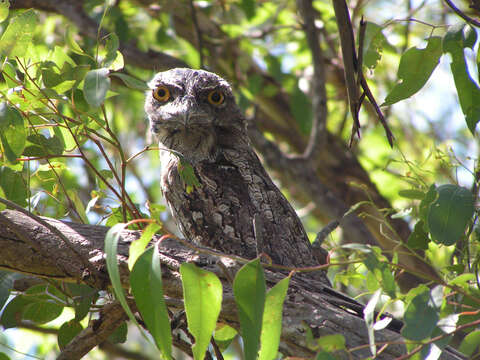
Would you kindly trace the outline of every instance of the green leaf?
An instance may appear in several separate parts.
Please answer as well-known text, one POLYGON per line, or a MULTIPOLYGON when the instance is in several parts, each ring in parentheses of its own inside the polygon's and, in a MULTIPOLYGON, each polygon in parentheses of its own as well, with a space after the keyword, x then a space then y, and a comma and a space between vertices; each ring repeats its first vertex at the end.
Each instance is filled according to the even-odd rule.
POLYGON ((221 325, 220 326, 220 327, 216 329, 214 335, 214 339, 217 344, 222 351, 226 350, 235 337, 238 333, 235 329, 225 324, 221 325))
POLYGON ((448 282, 449 285, 453 286, 455 285, 464 287, 471 281, 475 281, 476 277, 476 275, 472 273, 464 273, 456 277, 448 282))
POLYGON ((252 360, 256 359, 258 350, 259 349, 265 298, 266 287, 263 269, 258 258, 242 266, 238 272, 234 280, 233 289, 238 311, 238 315, 241 327, 241 332, 244 342, 244 352, 246 360, 252 360))
POLYGON ((1 70, 2 76, 3 76, 8 87, 9 88, 14 88, 18 86, 20 82, 17 78, 16 74, 16 70, 14 66, 9 62, 4 62, 3 66, 1 70))
POLYGON ((23 312, 23 319, 30 320, 37 324, 43 324, 51 321, 55 319, 60 316, 63 310, 63 306, 56 303, 50 300, 46 301, 35 301, 31 303, 26 306, 23 312))
POLYGON ((22 318, 22 314, 27 305, 28 305, 33 301, 26 296, 20 295, 15 297, 10 301, 6 305, 1 314, 0 323, 3 327, 5 329, 16 327, 18 327, 17 320, 22 318))
POLYGON ((67 193, 70 199, 71 199, 77 213, 84 224, 89 224, 89 222, 82 200, 81 200, 77 191, 72 189, 68 189, 70 190, 67 190, 67 193))
POLYGON ((116 328, 112 334, 108 337, 108 341, 109 341, 114 344, 122 343, 126 342, 128 330, 128 326, 126 322, 124 322, 116 328))
POLYGON ((108 272, 115 296, 128 316, 131 321, 139 327, 138 323, 135 318, 130 308, 127 303, 123 287, 122 286, 117 260, 117 244, 122 231, 126 228, 126 224, 122 223, 119 223, 110 228, 105 237, 105 245, 106 263, 108 272))
POLYGON ((323 336, 317 339, 318 346, 325 351, 331 352, 340 350, 345 349, 346 345, 345 337, 343 335, 339 334, 332 334, 334 335, 329 335, 323 336))
POLYGON ((467 126, 473 135, 477 124, 480 120, 480 89, 469 73, 464 52, 464 48, 471 45, 472 41, 471 36, 465 39, 464 29, 466 25, 451 27, 443 39, 443 51, 450 53, 452 61, 450 65, 460 103, 461 108, 466 120, 467 126))
POLYGON ((423 87, 430 77, 437 65, 442 54, 441 38, 437 37, 429 37, 426 49, 412 48, 409 49, 402 55, 398 69, 397 78, 401 81, 394 86, 382 105, 391 105, 399 101, 407 98, 413 95, 423 87))
POLYGON ((184 183, 185 188, 187 192, 187 193, 191 193, 193 190, 201 185, 197 177, 193 168, 188 162, 183 159, 180 158, 180 160, 177 165, 179 173, 184 183))
POLYGON ((29 156, 42 156, 62 154, 64 150, 63 143, 62 139, 55 135, 48 138, 42 134, 32 134, 27 137, 28 143, 23 152, 24 155, 29 156))
POLYGON ((424 198, 425 194, 423 191, 419 190, 412 189, 408 189, 406 190, 399 190, 398 193, 399 196, 410 199, 422 200, 424 198))
POLYGON ((73 319, 72 320, 64 322, 60 327, 58 331, 58 343, 60 350, 63 350, 68 343, 77 335, 83 330, 83 328, 77 320, 73 319))
POLYGON ((0 139, 8 161, 13 164, 17 162, 17 158, 21 155, 25 147, 27 134, 23 118, 20 113, 15 107, 9 106, 3 101, 0 105, 0 139))
POLYGON ((80 322, 88 313, 92 304, 94 304, 98 296, 98 292, 87 285, 70 283, 65 285, 65 291, 74 299, 75 319, 80 322))
POLYGON ((133 241, 130 246, 129 251, 128 266, 131 271, 135 263, 138 258, 144 251, 148 244, 152 239, 156 232, 162 228, 156 223, 150 223, 143 231, 140 239, 133 241))
POLYGON ((193 355, 195 360, 200 360, 204 359, 212 334, 215 329, 217 320, 221 309, 222 297, 222 284, 215 274, 201 269, 190 263, 185 263, 180 266, 180 271, 182 279, 183 292, 188 326, 189 331, 195 337, 195 343, 192 348, 193 355))
POLYGON ((313 115, 312 110, 311 103, 309 98, 296 84, 290 96, 291 100, 290 105, 292 113, 300 127, 300 129, 305 135, 310 133, 313 115))
POLYGON ((149 89, 149 88, 145 82, 137 79, 129 75, 121 73, 113 72, 111 75, 119 78, 124 82, 127 87, 138 90, 145 91, 149 89))
POLYGON ((0 360, 11 360, 9 356, 6 354, 2 352, 0 352, 0 360))
POLYGON ((424 221, 425 227, 425 231, 429 231, 428 228, 427 219, 430 207, 433 202, 437 199, 438 195, 438 193, 435 184, 431 185, 429 189, 422 200, 419 205, 419 218, 424 221))
POLYGON ((119 47, 119 41, 118 36, 114 33, 110 33, 106 38, 105 49, 107 53, 103 62, 103 66, 106 68, 109 68, 115 60, 117 56, 117 51, 119 47))
POLYGON ((5 31, 0 39, 0 54, 9 57, 24 57, 29 47, 32 43, 33 35, 37 22, 37 14, 31 9, 29 9, 12 18, 5 31))
POLYGON ((83 90, 85 99, 90 106, 95 107, 99 107, 104 101, 106 97, 107 91, 109 90, 111 81, 109 77, 109 70, 105 68, 90 70, 85 77, 83 90))
POLYGON ((166 359, 172 359, 172 338, 168 314, 163 295, 162 275, 157 245, 144 252, 137 260, 130 274, 130 283, 133 295, 138 308, 147 327, 162 355, 166 359))
POLYGON ((26 199, 28 195, 28 191, 25 185, 25 183, 20 172, 12 171, 14 170, 4 166, 0 168, 0 185, 7 199, 16 203, 21 206, 25 207, 27 204, 26 199))
POLYGON ((321 351, 316 355, 315 360, 338 360, 335 357, 327 352, 323 351, 321 351))
POLYGON ((382 32, 383 28, 377 24, 367 21, 366 25, 364 42, 363 65, 370 69, 374 69, 381 58, 384 45, 387 43, 387 40, 382 32))
POLYGON ((425 230, 425 225, 423 220, 419 220, 415 225, 413 230, 409 236, 407 242, 408 247, 412 249, 421 249, 425 250, 428 249, 428 244, 430 241, 428 234, 425 230))
POLYGON ((428 227, 434 241, 447 246, 455 243, 464 233, 467 225, 474 213, 474 198, 470 191, 466 188, 451 184, 448 184, 438 187, 438 198, 430 206, 427 218, 428 223, 428 227))
POLYGON ((80 55, 86 55, 85 53, 79 45, 75 40, 74 37, 75 35, 72 26, 68 26, 65 33, 65 41, 71 51, 80 55))
POLYGON ((4 271, 0 270, 0 312, 3 307, 8 299, 10 295, 10 291, 12 290, 13 284, 14 279, 18 277, 18 274, 7 271, 4 271))
POLYGON ((462 353, 468 356, 471 356, 476 353, 477 355, 480 351, 480 330, 476 330, 466 335, 461 344, 458 350, 462 353))
POLYGON ((429 337, 435 328, 439 318, 438 309, 431 303, 430 293, 427 288, 426 290, 416 295, 411 301, 405 310, 404 319, 405 324, 401 331, 402 336, 410 340, 420 341, 429 337))
POLYGON ((364 318, 367 328, 370 350, 371 353, 374 357, 376 354, 376 346, 374 334, 375 310, 375 308, 380 298, 382 292, 379 288, 372 296, 368 302, 364 309, 364 318))
POLYGON ((255 14, 255 0, 241 0, 240 2, 240 6, 244 12, 247 18, 247 19, 251 19, 255 14))
POLYGON ((9 8, 10 4, 8 0, 1 0, 0 3, 0 22, 2 22, 6 19, 7 19, 9 12, 9 8))
POLYGON ((263 316, 261 334, 261 346, 258 360, 266 360, 275 359, 277 356, 282 327, 282 317, 283 305, 288 289, 290 277, 286 277, 279 282, 267 292, 263 316))

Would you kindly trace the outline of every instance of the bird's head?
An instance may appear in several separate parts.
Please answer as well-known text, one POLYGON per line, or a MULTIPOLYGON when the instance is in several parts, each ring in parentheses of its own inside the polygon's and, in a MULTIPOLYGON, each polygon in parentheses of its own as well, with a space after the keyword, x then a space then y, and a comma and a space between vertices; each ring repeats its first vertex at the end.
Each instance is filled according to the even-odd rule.
POLYGON ((201 70, 196 70, 185 68, 177 68, 168 71, 157 73, 149 83, 150 89, 147 93, 145 109, 150 121, 151 129, 154 134, 161 135, 162 132, 181 131, 185 129, 195 130, 201 127, 243 126, 243 119, 237 106, 230 86, 224 79, 213 73, 201 70))

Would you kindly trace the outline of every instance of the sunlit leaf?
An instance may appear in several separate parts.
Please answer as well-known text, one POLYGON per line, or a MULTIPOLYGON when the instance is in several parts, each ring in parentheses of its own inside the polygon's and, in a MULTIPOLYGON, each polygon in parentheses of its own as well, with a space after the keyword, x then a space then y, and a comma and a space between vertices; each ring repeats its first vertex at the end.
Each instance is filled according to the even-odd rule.
POLYGON ((432 36, 428 40, 427 47, 423 49, 415 48, 410 48, 402 55, 399 66, 397 76, 399 81, 386 97, 383 105, 391 105, 399 101, 407 98, 413 95, 423 87, 430 77, 437 65, 442 54, 441 38, 432 36))
POLYGON ((199 268, 190 263, 183 263, 180 268, 182 279, 183 292, 188 326, 189 331, 195 337, 195 342, 192 349, 195 360, 202 360, 210 342, 221 309, 222 297, 222 284, 215 274, 199 268))
POLYGON ((233 285, 233 289, 238 311, 238 315, 241 327, 241 334, 244 341, 244 351, 246 359, 255 359, 260 345, 260 340, 265 299, 265 295, 266 287, 263 269, 258 258, 245 265, 240 269, 235 277, 233 285))
POLYGON ((28 193, 24 180, 20 172, 15 171, 3 165, 0 169, 0 185, 7 199, 16 203, 22 206, 26 206, 27 204, 26 200, 28 193))
POLYGON ((133 241, 129 248, 128 266, 131 271, 138 257, 142 254, 156 232, 162 228, 156 223, 150 223, 143 231, 140 239, 133 241))
POLYGON ((14 66, 9 62, 4 62, 1 71, 1 73, 6 83, 9 88, 14 88, 18 86, 20 82, 17 78, 16 74, 16 70, 14 66))
POLYGON ((0 22, 2 22, 6 19, 7 19, 9 12, 10 2, 7 0, 1 0, 0 3, 0 22))
POLYGON ((288 289, 290 277, 286 277, 279 282, 267 292, 263 316, 261 334, 261 346, 258 360, 268 360, 276 358, 280 341, 282 326, 282 317, 283 305, 288 289))
POLYGON ((235 329, 225 324, 221 324, 215 331, 214 335, 214 339, 216 343, 222 351, 226 349, 231 343, 235 337, 238 333, 235 329))
POLYGON ((468 127, 473 135, 477 124, 480 120, 480 88, 472 78, 468 69, 464 52, 465 47, 470 47, 472 43, 471 34, 467 39, 464 34, 465 25, 449 28, 449 29, 443 40, 443 51, 450 53, 452 61, 450 65, 458 95, 460 104, 468 127))
POLYGON ((162 280, 162 275, 157 247, 152 247, 143 253, 137 260, 130 274, 130 283, 135 302, 150 333, 153 337, 157 346, 164 359, 172 359, 172 338, 168 314, 164 299, 162 280))
POLYGON ((27 134, 23 118, 17 109, 14 107, 9 106, 4 102, 0 104, 0 139, 7 158, 10 163, 16 163, 18 158, 22 153, 25 147, 27 134))
POLYGON ((118 36, 114 33, 110 33, 106 38, 105 49, 107 53, 104 60, 103 65, 105 68, 109 68, 113 63, 115 60, 117 56, 117 51, 119 47, 119 41, 118 36))
POLYGON ((468 356, 471 356, 476 353, 477 355, 480 351, 480 330, 476 330, 466 335, 461 344, 458 350, 462 353, 468 356))
POLYGON ((375 312, 375 308, 380 298, 382 292, 379 288, 372 296, 364 309, 364 319, 367 327, 370 349, 371 354, 375 356, 376 354, 376 347, 374 333, 375 312))
POLYGON ((371 69, 375 68, 377 64, 381 58, 384 45, 387 43, 387 40, 382 32, 383 28, 380 26, 372 22, 366 22, 366 26, 365 33, 364 43, 363 64, 367 67, 371 69))
POLYGON ((68 46, 72 52, 82 55, 85 55, 85 53, 80 46, 76 41, 74 38, 75 34, 72 26, 68 26, 65 33, 65 41, 68 46))
POLYGON ((187 192, 187 193, 191 193, 193 190, 201 185, 198 179, 192 166, 186 161, 182 159, 181 158, 178 164, 178 170, 181 177, 184 183, 185 188, 187 192))
POLYGON ((32 43, 33 34, 37 23, 37 16, 34 10, 30 9, 19 14, 10 20, 10 22, 0 38, 0 55, 11 57, 23 57, 26 53, 32 43))
POLYGON ((341 334, 332 334, 334 335, 329 335, 321 336, 320 338, 316 339, 316 341, 319 347, 324 350, 330 352, 339 350, 344 349, 346 344, 345 337, 341 334))
POLYGON ((110 228, 105 237, 105 245, 106 263, 108 272, 115 296, 128 316, 131 321, 138 326, 139 326, 129 306, 128 305, 122 285, 117 260, 117 253, 118 241, 122 232, 127 225, 123 223, 119 223, 110 228))
POLYGON ((87 73, 85 77, 85 81, 83 89, 85 99, 90 106, 95 107, 99 107, 103 103, 105 99, 110 86, 111 81, 109 77, 109 70, 105 68, 100 69, 92 70, 87 73))
POLYGON ((113 72, 111 75, 119 78, 124 82, 127 87, 138 90, 144 91, 149 89, 149 88, 145 82, 137 79, 133 77, 126 74, 113 72))

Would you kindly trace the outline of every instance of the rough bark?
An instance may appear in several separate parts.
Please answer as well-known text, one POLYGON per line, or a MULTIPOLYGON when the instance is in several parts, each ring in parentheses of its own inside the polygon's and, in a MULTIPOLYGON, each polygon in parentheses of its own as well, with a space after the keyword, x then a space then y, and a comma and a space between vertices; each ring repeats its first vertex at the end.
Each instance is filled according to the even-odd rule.
MULTIPOLYGON (((105 255, 103 251, 104 239, 108 228, 103 226, 85 225, 44 218, 50 226, 46 227, 28 216, 14 210, 5 210, 0 213, 2 222, 0 228, 0 268, 43 277, 75 282, 89 282, 85 275, 85 266, 78 257, 81 253, 101 276, 106 276, 105 255), (64 241, 50 229, 55 228, 67 237, 73 248, 64 245, 64 241), (72 265, 67 269, 64 265, 68 262, 72 265)), ((306 327, 310 328, 316 337, 331 334, 341 333, 345 336, 348 352, 343 351, 337 354, 341 359, 361 359, 369 356, 368 337, 365 325, 361 316, 362 306, 313 280, 307 282, 294 275, 284 307, 281 350, 284 354, 299 357, 312 357, 315 353, 307 346, 305 334, 306 327)), ((168 239, 161 242, 159 248, 163 272, 164 290, 169 306, 182 308, 182 287, 178 271, 182 262, 195 262, 197 266, 213 272, 222 280, 224 288, 224 299, 219 320, 238 329, 235 304, 226 272, 233 274, 241 264, 224 257, 201 254, 182 245, 179 241, 168 239), (225 266, 218 266, 218 261, 222 261, 225 266)), ((93 324, 78 336, 66 350, 71 354, 87 351, 113 329, 114 323, 124 317, 116 316, 113 322, 93 324), (82 336, 88 339, 88 345, 81 341, 82 336)), ((404 354, 406 350, 400 335, 393 331, 386 329, 375 333, 376 343, 389 344, 383 347, 378 359, 393 359, 404 354)), ((126 262, 129 244, 141 235, 138 231, 125 230, 120 239, 118 249, 118 260, 123 284, 128 287, 128 268, 126 262)), ((280 280, 284 275, 266 270, 266 277, 269 287, 280 280)), ((462 357, 451 352, 445 352, 440 359, 461 359, 462 357)), ((112 305, 115 315, 118 308, 112 305)), ((77 358, 73 356, 69 360, 77 358)))

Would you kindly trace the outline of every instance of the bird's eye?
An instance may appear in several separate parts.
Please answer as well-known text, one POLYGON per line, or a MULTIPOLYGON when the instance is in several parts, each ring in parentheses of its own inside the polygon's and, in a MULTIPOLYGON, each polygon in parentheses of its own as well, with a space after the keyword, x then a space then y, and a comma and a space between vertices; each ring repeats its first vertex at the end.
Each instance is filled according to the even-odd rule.
POLYGON ((171 96, 169 89, 165 86, 164 85, 160 85, 155 89, 153 91, 153 96, 157 101, 161 102, 165 102, 169 100, 171 96))
POLYGON ((217 90, 213 90, 208 94, 208 98, 207 98, 210 104, 217 106, 222 104, 223 103, 225 98, 223 93, 221 91, 217 90))

